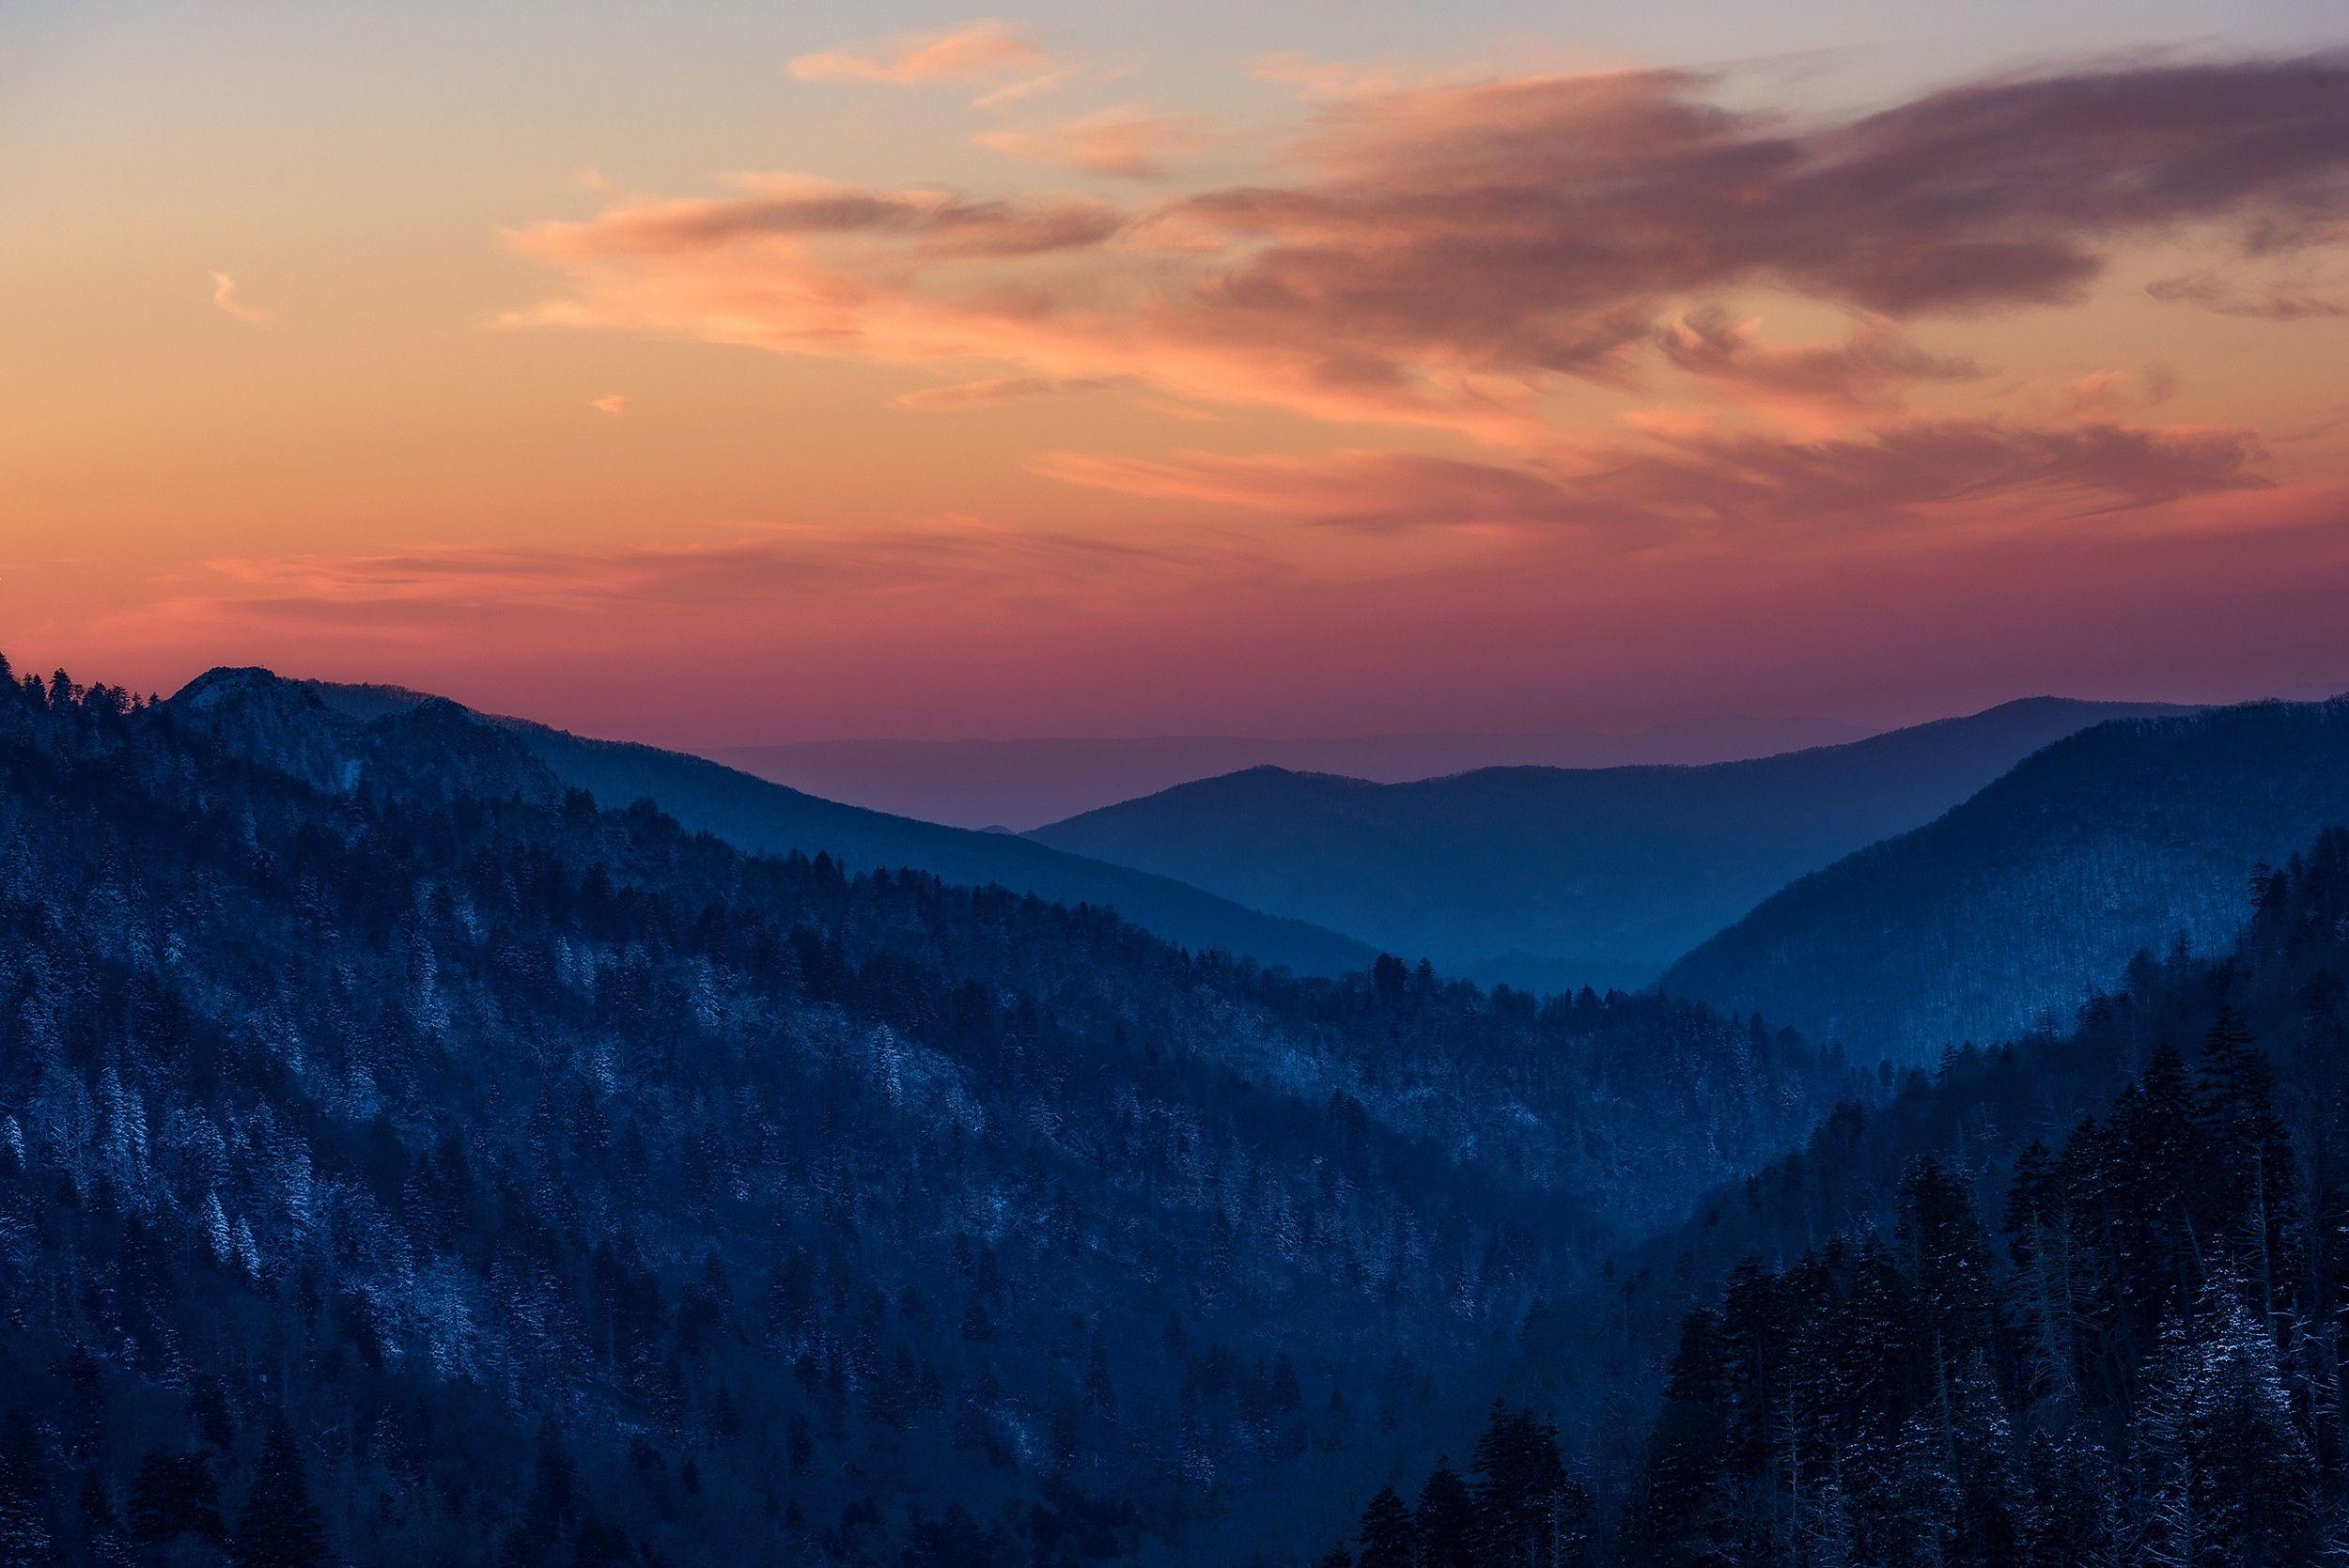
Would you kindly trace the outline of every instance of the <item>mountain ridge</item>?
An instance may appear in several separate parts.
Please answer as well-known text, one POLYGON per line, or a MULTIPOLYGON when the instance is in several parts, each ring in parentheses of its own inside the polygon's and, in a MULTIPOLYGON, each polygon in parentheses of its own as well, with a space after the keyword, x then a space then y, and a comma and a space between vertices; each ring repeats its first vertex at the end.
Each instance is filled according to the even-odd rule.
MULTIPOLYGON (((350 784, 321 769, 350 763, 350 746, 373 724, 443 710, 463 715, 488 733, 510 736, 557 786, 583 789, 610 807, 648 798, 685 824, 757 853, 827 853, 848 868, 906 867, 932 872, 950 883, 1000 886, 1058 903, 1103 905, 1153 932, 1195 948, 1221 948, 1302 973, 1332 974, 1366 967, 1377 952, 1365 944, 1290 918, 1267 915, 1171 878, 1076 856, 1012 835, 989 834, 893 816, 793 791, 700 757, 633 743, 591 739, 526 719, 483 714, 455 702, 402 688, 312 681, 253 667, 222 667, 194 677, 164 705, 323 787, 349 789, 350 784), (353 728, 332 735, 301 722, 320 712, 335 714, 353 728), (315 711, 295 702, 294 692, 317 705, 315 711)), ((519 784, 529 782, 528 769, 509 760, 519 784)), ((366 757, 380 768, 387 763, 380 748, 366 757)))
POLYGON ((2163 719, 2124 719, 2094 726, 2047 747, 1946 814, 1797 879, 1674 962, 1660 984, 1732 1008, 1754 1007, 1860 1050, 1913 1059, 1951 1045, 2015 1034, 2114 984, 2134 953, 2184 937, 2190 950, 2209 952, 2233 936, 2248 868, 2280 862, 2327 826, 2349 819, 2349 696, 2315 703, 2261 701, 2163 719))
POLYGON ((1051 825, 1028 835, 1039 842, 1187 880, 1253 907, 1307 920, 1485 980, 1535 986, 1648 984, 1681 955, 1794 878, 1878 839, 1929 820, 2048 741, 2110 717, 2186 711, 2170 705, 2102 703, 2036 696, 1855 741, 1732 762, 1579 769, 1509 766, 1397 784, 1264 767, 1188 784, 1051 825))
POLYGON ((1393 783, 1445 776, 1503 764, 1578 768, 1650 764, 1696 764, 1773 754, 1865 737, 1872 729, 1833 720, 1724 714, 1661 723, 1632 732, 1399 733, 1313 738, 1208 735, 1123 737, 1045 737, 941 740, 878 737, 701 748, 702 754, 793 788, 918 818, 968 828, 1007 824, 1021 831, 1192 781, 1263 764, 1393 783))

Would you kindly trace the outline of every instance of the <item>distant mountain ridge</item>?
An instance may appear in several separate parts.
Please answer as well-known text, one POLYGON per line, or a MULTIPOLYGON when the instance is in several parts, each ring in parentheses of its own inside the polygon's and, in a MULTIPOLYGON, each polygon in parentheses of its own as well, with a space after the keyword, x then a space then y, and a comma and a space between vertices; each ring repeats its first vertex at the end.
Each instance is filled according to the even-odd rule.
POLYGON ((1495 768, 1398 785, 1260 767, 1063 820, 1028 836, 1046 845, 1185 880, 1257 908, 1306 920, 1480 979, 1536 987, 1647 984, 1681 955, 1793 879, 1879 839, 1928 822, 2047 743, 2108 719, 2187 711, 2168 706, 2034 698, 1848 743, 1764 758, 1685 768, 1495 768))
POLYGON ((1095 862, 1011 835, 972 832, 847 806, 768 783, 706 759, 630 743, 593 740, 524 720, 477 714, 451 701, 395 687, 345 685, 287 678, 260 669, 217 669, 199 676, 168 701, 172 711, 213 734, 234 750, 329 790, 347 791, 366 776, 439 799, 454 778, 474 793, 542 801, 567 788, 583 789, 610 807, 648 798, 683 824, 754 852, 828 854, 849 869, 914 868, 964 886, 998 885, 1052 902, 1109 907, 1145 929, 1195 949, 1219 948, 1302 973, 1333 974, 1366 968, 1376 953, 1356 941, 1295 920, 1268 916, 1162 877, 1095 862))
POLYGON ((1691 765, 1766 755, 1863 738, 1872 730, 1832 720, 1723 715, 1674 722, 1623 734, 1593 730, 1508 734, 1381 734, 1332 738, 1183 736, 1123 738, 854 739, 719 748, 708 755, 774 783, 867 807, 956 826, 1027 830, 1189 782, 1266 765, 1390 783, 1406 782, 1499 766, 1592 768, 1640 765, 1691 765))
POLYGON ((1852 855, 1791 885, 1672 966, 1664 987, 1734 1009, 1763 1008, 1776 1020, 1843 1042, 1859 1056, 1926 1057, 1953 1043, 1999 1039, 2044 1021, 2062 1022, 2092 990, 2115 986, 2134 954, 2182 938, 2198 953, 2219 950, 2239 929, 2246 879, 2257 862, 2279 863, 2326 828, 2349 822, 2349 697, 2316 703, 2263 702, 2174 718, 2105 723, 2050 746, 1936 821, 1852 855))

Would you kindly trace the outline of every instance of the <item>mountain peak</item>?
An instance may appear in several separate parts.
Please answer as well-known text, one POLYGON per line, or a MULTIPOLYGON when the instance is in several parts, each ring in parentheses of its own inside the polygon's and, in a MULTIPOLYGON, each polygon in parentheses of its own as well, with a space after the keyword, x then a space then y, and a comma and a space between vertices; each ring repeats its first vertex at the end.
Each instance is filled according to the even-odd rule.
POLYGON ((199 711, 210 710, 225 704, 300 690, 291 682, 262 666, 216 666, 193 678, 168 700, 172 706, 199 711))

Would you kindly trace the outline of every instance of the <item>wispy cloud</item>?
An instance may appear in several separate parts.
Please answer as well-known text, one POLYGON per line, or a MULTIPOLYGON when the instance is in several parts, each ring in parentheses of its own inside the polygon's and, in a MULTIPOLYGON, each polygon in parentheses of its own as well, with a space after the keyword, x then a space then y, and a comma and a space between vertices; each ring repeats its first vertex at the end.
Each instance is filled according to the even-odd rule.
POLYGON ((2156 301, 2191 304, 2220 315, 2287 322, 2349 317, 2349 302, 2292 287, 2253 287, 2232 282, 2214 268, 2189 274, 2155 281, 2147 286, 2147 293, 2156 301))
POLYGON ((988 406, 1013 401, 1101 390, 1121 384, 1111 379, 1057 380, 1038 377, 1010 377, 986 379, 907 392, 892 400, 896 406, 910 410, 931 411, 988 406))
POLYGON ((213 271, 209 275, 212 286, 211 302, 219 311, 240 321, 256 326, 266 326, 273 323, 273 318, 268 313, 244 302, 239 295, 236 280, 225 272, 213 271))
POLYGON ((1064 381, 1112 378, 1206 407, 1272 406, 1335 422, 1419 424, 1532 448, 1555 437, 1546 399, 1566 379, 1625 385, 1662 365, 1753 396, 1882 413, 1909 383, 1970 377, 1968 362, 1916 346, 1903 328, 2077 301, 2122 249, 2158 241, 2239 251, 2312 241, 2349 218, 2349 58, 2313 56, 2057 71, 1965 84, 1859 117, 1815 121, 1721 102, 1712 78, 1681 70, 1623 70, 1364 86, 1325 103, 1279 178, 1124 207, 1045 194, 989 199, 773 177, 724 198, 617 205, 593 220, 524 230, 515 243, 565 274, 564 294, 517 319, 653 332, 770 349, 1064 381), (1743 327, 1732 302, 1760 290, 1858 313, 1863 326, 1840 346, 1776 348, 1743 327))
POLYGON ((1154 114, 1128 107, 1108 109, 1046 128, 990 132, 976 136, 979 144, 1005 155, 1084 172, 1139 180, 1167 179, 1176 161, 1208 144, 1209 134, 1201 123, 1189 117, 1154 114))
POLYGON ((1748 430, 1691 431, 1513 464, 1469 461, 1423 454, 1352 450, 1323 458, 1187 454, 1160 460, 1060 454, 1037 465, 1048 476, 1140 497, 1210 502, 1359 528, 1501 528, 1545 532, 1602 530, 1628 543, 1758 529, 1832 532, 1915 523, 1937 508, 1985 502, 2073 513, 2135 508, 2259 486, 2260 443, 2246 432, 2092 422, 2036 427, 1984 418, 1908 421, 1861 436, 1801 442, 1748 430))
POLYGON ((617 416, 624 415, 629 410, 629 398, 624 395, 614 394, 589 399, 588 407, 609 415, 617 416))
POLYGON ((1693 377, 1732 389, 1757 402, 1817 406, 1832 411, 1882 411, 1896 407, 1902 391, 1917 382, 1977 380, 1988 372, 1968 357, 1931 352, 1913 342, 1893 324, 1883 319, 1863 319, 1842 343, 1786 347, 1764 341, 1759 319, 1736 320, 1719 306, 1704 306, 1667 323, 1657 333, 1657 349, 1667 364, 1693 377))
POLYGON ((597 550, 427 548, 398 553, 217 558, 180 580, 163 611, 178 620, 361 621, 377 625, 493 613, 569 614, 627 609, 757 614, 779 601, 861 592, 895 597, 993 583, 1025 592, 1079 586, 1141 570, 1194 571, 1197 565, 1133 542, 1048 530, 1010 529, 968 517, 942 517, 877 529, 809 525, 768 528, 701 540, 630 544, 597 550))
POLYGON ((1054 63, 1031 26, 984 18, 944 31, 900 35, 869 44, 799 55, 788 64, 789 74, 801 81, 879 84, 900 85, 984 82, 1020 72, 1033 73, 1054 63))

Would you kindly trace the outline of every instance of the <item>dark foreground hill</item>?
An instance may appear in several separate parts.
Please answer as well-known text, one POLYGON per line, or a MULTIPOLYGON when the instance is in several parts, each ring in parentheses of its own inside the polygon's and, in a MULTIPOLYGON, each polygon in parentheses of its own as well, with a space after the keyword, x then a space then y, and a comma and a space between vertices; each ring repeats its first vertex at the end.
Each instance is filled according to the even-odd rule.
POLYGON ((1687 768, 1495 768, 1400 785, 1263 768, 1197 783, 1071 818, 1031 835, 1052 846, 1174 877, 1267 911, 1307 921, 1473 974, 1535 987, 1646 984, 1675 958, 1786 883, 1874 841, 1931 820, 2047 743, 2108 718, 2176 709, 2040 698, 1841 745, 1746 761, 1687 768))
MULTIPOLYGON (((826 853, 851 871, 910 867, 965 886, 994 884, 1057 903, 1105 905, 1147 930, 1194 949, 1219 948, 1302 973, 1334 974, 1367 966, 1376 950, 1296 920, 1267 916, 1165 877, 1065 853, 1009 835, 969 831, 837 803, 776 784, 695 756, 629 743, 597 740, 521 720, 478 715, 521 742, 509 766, 520 779, 525 758, 537 760, 541 784, 584 789, 610 806, 648 799, 692 830, 705 830, 755 853, 826 853)), ((287 767, 321 786, 334 787, 362 751, 375 748, 375 767, 401 776, 429 774, 429 761, 383 755, 365 726, 419 707, 465 716, 459 705, 396 688, 288 680, 261 669, 221 669, 200 676, 171 701, 249 755, 287 767)))
POLYGON ((1785 889, 1672 967, 1663 985, 1735 1009, 1757 1008, 1868 1055, 1928 1058, 1948 1044, 2007 1038, 2048 1015, 2064 1019, 2093 990, 2113 985, 2135 952, 2182 939, 2200 952, 2223 950, 2241 921, 2244 880, 2255 864, 2279 862, 2326 826, 2349 819, 2349 698, 2322 703, 2260 703, 2180 717, 2104 724, 2048 748, 1933 824, 1868 848, 1785 889))
POLYGON ((1417 1521, 1391 1493, 1362 1514, 1361 1540, 1395 1541, 1395 1523, 1438 1520, 1471 1563, 1496 1530, 1561 1518, 1571 1549, 1535 1560, 1667 1568, 1725 1563, 2069 1565, 2319 1568, 2349 1546, 2349 1436, 2342 1339, 2349 1278, 2349 833, 2336 829, 2251 888, 2249 923, 2227 956, 2144 959, 2068 1030, 1953 1053, 1879 1107, 1839 1110, 1801 1150, 1715 1196, 1528 1351, 1512 1393, 1565 1417, 1565 1465, 1547 1421, 1501 1411, 1479 1444, 1475 1492, 1440 1469, 1427 1482, 1417 1521), (1644 1419, 1624 1419, 1649 1377, 1661 1389, 1644 1419))
POLYGON ((444 704, 397 704, 348 731, 306 703, 138 706, 63 680, 0 685, 0 1560, 14 1562, 1072 1564, 1124 1560, 1289 1564, 1364 1477, 1429 1456, 1528 1320, 1590 1285, 1597 1258, 1799 1135, 1852 1080, 1799 1042, 1655 998, 1487 994, 1388 960, 1342 981, 1300 980, 1174 947, 1108 915, 910 874, 846 875, 831 857, 754 858, 646 806, 603 812, 516 736, 444 704))

